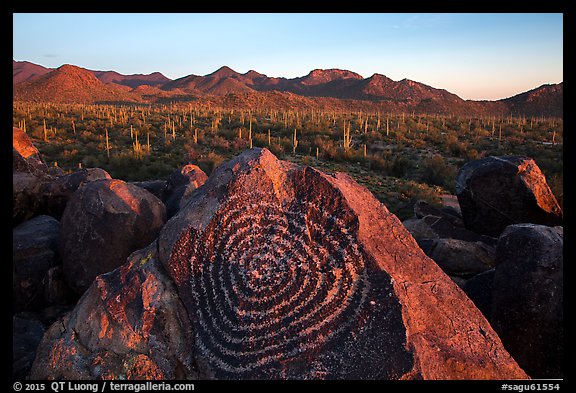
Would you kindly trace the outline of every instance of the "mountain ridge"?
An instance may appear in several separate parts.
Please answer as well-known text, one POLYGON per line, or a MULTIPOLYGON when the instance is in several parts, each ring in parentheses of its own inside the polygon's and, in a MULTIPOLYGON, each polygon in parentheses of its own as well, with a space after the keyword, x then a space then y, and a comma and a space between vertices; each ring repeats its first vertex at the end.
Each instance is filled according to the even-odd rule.
POLYGON ((356 100, 384 104, 398 103, 407 110, 429 111, 447 113, 509 113, 525 115, 563 116, 563 82, 556 84, 545 84, 514 96, 497 100, 465 100, 454 93, 405 78, 397 82, 378 72, 366 79, 354 72, 335 68, 327 69, 314 69, 304 76, 293 78, 271 77, 253 70, 242 74, 227 66, 223 66, 211 73, 203 76, 192 74, 173 80, 160 73, 123 75, 115 71, 95 71, 76 66, 64 65, 56 69, 49 69, 33 63, 13 61, 14 100, 24 100, 67 102, 97 102, 105 98, 115 98, 107 101, 124 100, 131 102, 155 102, 176 97, 187 100, 212 96, 241 95, 245 93, 255 94, 276 91, 311 98, 331 98, 343 100, 356 100), (67 81, 61 76, 70 69, 83 70, 84 76, 75 82, 67 81), (73 89, 79 89, 78 98, 74 94, 73 89), (97 89, 91 98, 90 89, 97 89), (95 78, 89 78, 86 73, 92 74, 95 78), (102 85, 95 84, 95 80, 100 81, 102 85), (54 77, 61 82, 54 83, 54 77))

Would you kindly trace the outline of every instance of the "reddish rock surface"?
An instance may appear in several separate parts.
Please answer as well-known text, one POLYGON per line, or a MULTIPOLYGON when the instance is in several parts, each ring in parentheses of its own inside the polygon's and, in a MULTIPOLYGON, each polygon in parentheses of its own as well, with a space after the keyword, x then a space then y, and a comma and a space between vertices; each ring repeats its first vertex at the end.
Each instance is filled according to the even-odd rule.
MULTIPOLYGON (((268 150, 256 148, 246 152, 220 167, 182 210, 164 226, 157 241, 130 256, 124 265, 96 279, 73 311, 52 325, 41 342, 31 372, 32 379, 161 379, 165 378, 270 379, 518 379, 527 377, 503 347, 497 335, 468 298, 419 247, 397 219, 372 194, 344 174, 330 175, 277 160, 268 150)), ((83 186, 76 195, 99 181, 83 186)))
POLYGON ((66 282, 78 293, 83 293, 98 275, 113 270, 124 263, 129 254, 145 246, 156 238, 166 219, 165 207, 162 202, 146 190, 116 179, 104 179, 90 182, 81 187, 71 197, 62 216, 59 246, 66 282))
POLYGON ((52 325, 42 340, 31 373, 31 379, 181 379, 195 377, 190 355, 194 352, 192 346, 191 328, 186 312, 177 295, 174 285, 156 258, 156 241, 149 246, 132 254, 126 264, 110 273, 97 277, 73 311, 52 325))
POLYGON ((13 197, 12 201, 13 207, 13 224, 14 226, 38 214, 43 208, 42 203, 41 190, 44 184, 52 178, 47 166, 42 160, 38 151, 34 146, 26 133, 23 130, 13 127, 13 197))
POLYGON ((456 181, 456 191, 466 227, 472 231, 491 236, 499 236, 508 225, 523 223, 533 223, 551 226, 562 225, 562 211, 547 183, 545 177, 533 159, 526 157, 506 156, 504 157, 490 157, 470 162, 463 166, 458 174, 456 181))
POLYGON ((419 247, 402 225, 371 193, 344 174, 330 175, 277 160, 268 150, 255 148, 248 151, 218 168, 180 213, 166 224, 159 237, 159 258, 173 279, 193 325, 195 349, 192 355, 201 375, 211 378, 312 379, 506 379, 527 378, 525 374, 505 350, 500 340, 484 317, 468 298, 419 247))

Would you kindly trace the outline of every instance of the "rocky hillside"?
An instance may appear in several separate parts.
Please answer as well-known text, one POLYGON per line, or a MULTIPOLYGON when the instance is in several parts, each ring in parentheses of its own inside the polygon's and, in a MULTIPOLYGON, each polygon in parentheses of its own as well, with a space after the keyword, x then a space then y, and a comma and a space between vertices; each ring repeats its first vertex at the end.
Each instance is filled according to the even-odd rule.
POLYGON ((554 116, 563 117, 563 83, 557 84, 546 84, 534 89, 499 101, 505 104, 509 108, 509 112, 516 115, 521 114, 528 116, 538 116, 544 113, 554 116))
POLYGON ((121 87, 113 84, 106 84, 101 81, 91 72, 82 68, 70 65, 63 65, 57 69, 49 72, 39 77, 14 85, 13 91, 15 100, 39 102, 72 103, 122 102, 134 102, 138 101, 140 97, 127 91, 121 87))
POLYGON ((51 71, 51 69, 32 63, 25 61, 20 62, 18 61, 13 61, 13 85, 21 82, 39 77, 51 71))
POLYGON ((415 206, 415 218, 402 223, 368 191, 345 174, 323 172, 276 159, 267 149, 252 148, 217 168, 209 178, 194 164, 177 170, 167 179, 131 184, 115 179, 96 167, 69 174, 50 173, 23 132, 14 129, 14 177, 27 173, 27 182, 14 183, 15 226, 13 230, 13 276, 14 376, 42 379, 482 379, 562 378, 563 328, 562 305, 562 215, 537 167, 526 157, 495 157, 463 168, 458 178, 460 209, 439 209, 420 203, 415 206), (478 224, 481 217, 502 224, 497 234, 482 230, 497 224, 478 224), (496 209, 511 221, 481 213, 481 208, 496 209), (490 185, 493 177, 507 189, 515 198, 490 185))
MULTIPOLYGON (((350 71, 337 69, 315 69, 305 76, 294 78, 270 77, 252 70, 242 74, 225 66, 210 74, 202 76, 192 74, 172 81, 160 73, 125 75, 112 71, 93 71, 77 68, 93 75, 107 87, 97 87, 91 96, 84 84, 62 81, 48 83, 44 80, 36 82, 41 75, 54 77, 50 69, 24 62, 13 62, 14 74, 13 80, 15 99, 27 101, 88 102, 113 101, 167 102, 173 100, 192 100, 196 99, 225 101, 229 95, 235 95, 235 100, 245 95, 254 95, 268 107, 278 107, 281 102, 269 101, 279 96, 266 93, 275 92, 311 98, 310 105, 325 107, 329 110, 347 109, 369 111, 398 111, 426 113, 439 113, 465 115, 489 115, 506 116, 512 114, 530 116, 563 116, 563 84, 548 85, 508 98, 496 101, 482 101, 464 100, 450 92, 407 79, 395 81, 381 74, 375 74, 367 78, 350 71)), ((289 106, 282 109, 295 109, 289 106)))

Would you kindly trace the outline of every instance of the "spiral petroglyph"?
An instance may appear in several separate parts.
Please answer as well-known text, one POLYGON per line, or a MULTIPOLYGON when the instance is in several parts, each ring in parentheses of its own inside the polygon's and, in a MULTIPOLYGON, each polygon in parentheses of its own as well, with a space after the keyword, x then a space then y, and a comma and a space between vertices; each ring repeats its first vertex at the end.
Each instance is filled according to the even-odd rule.
POLYGON ((221 166, 194 195, 184 209, 165 225, 159 238, 159 257, 174 281, 193 328, 194 344, 193 362, 202 378, 229 379, 390 379, 441 378, 468 370, 466 375, 475 378, 499 374, 501 365, 512 375, 521 375, 507 357, 489 363, 472 345, 452 340, 456 335, 472 335, 488 348, 500 347, 491 332, 488 336, 474 335, 480 325, 485 333, 492 330, 479 314, 474 316, 475 323, 453 312, 439 299, 450 298, 470 312, 471 307, 437 265, 426 257, 398 220, 366 190, 347 175, 325 173, 279 160, 266 149, 252 149, 221 166), (486 368, 478 367, 478 356, 486 368))
POLYGON ((221 166, 192 195, 184 207, 163 226, 157 241, 132 254, 124 265, 110 273, 99 276, 71 312, 48 330, 38 348, 31 379, 158 378, 199 379, 516 379, 528 377, 506 351, 493 329, 474 305, 422 250, 402 225, 372 194, 345 174, 329 174, 276 159, 267 149, 252 148, 221 166))
POLYGON ((254 191, 247 194, 234 194, 221 208, 203 234, 196 238, 189 262, 193 273, 190 288, 192 294, 199 349, 221 371, 236 374, 242 374, 312 352, 349 329, 365 306, 371 283, 367 280, 364 257, 350 232, 354 230, 355 222, 349 218, 333 215, 313 200, 302 203, 295 203, 285 209, 273 195, 254 191))

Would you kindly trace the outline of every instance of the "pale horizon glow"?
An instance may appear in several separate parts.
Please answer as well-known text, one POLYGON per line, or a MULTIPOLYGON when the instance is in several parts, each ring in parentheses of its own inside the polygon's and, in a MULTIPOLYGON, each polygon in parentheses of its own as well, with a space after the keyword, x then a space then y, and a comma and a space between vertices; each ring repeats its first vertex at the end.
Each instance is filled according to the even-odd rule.
POLYGON ((160 72, 172 80, 192 74, 206 75, 225 65, 242 74, 252 70, 271 76, 291 78, 304 76, 314 69, 338 68, 355 72, 366 78, 378 72, 396 81, 406 78, 454 93, 464 99, 495 100, 509 97, 535 88, 544 84, 563 82, 563 15, 558 13, 486 14, 388 14, 384 13, 244 14, 104 14, 37 14, 13 14, 13 60, 28 61, 53 69, 67 63, 93 70, 114 71, 124 74, 145 74, 160 72))

